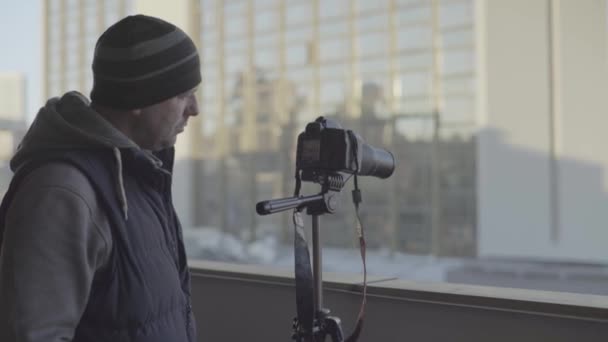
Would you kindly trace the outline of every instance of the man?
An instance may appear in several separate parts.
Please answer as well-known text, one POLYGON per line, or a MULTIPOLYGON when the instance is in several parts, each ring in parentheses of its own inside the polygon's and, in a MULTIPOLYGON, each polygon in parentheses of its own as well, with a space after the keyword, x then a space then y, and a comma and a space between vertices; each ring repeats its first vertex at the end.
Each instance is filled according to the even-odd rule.
POLYGON ((192 342, 197 340, 190 302, 190 282, 180 225, 173 207, 171 195, 171 175, 176 137, 184 129, 190 116, 199 114, 194 92, 201 79, 198 53, 192 41, 182 30, 158 18, 138 15, 124 18, 106 30, 98 40, 92 65, 94 82, 90 102, 79 93, 73 92, 49 100, 38 114, 11 162, 14 177, 0 209, 0 341, 47 341, 101 341, 192 342))

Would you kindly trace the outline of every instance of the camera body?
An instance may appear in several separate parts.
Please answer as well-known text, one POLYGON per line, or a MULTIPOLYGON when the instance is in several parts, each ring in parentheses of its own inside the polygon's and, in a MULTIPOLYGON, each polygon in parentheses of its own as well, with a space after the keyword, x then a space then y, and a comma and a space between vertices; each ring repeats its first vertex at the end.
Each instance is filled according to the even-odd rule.
POLYGON ((363 176, 373 176, 381 178, 388 178, 394 171, 395 163, 393 155, 384 149, 375 148, 365 143, 363 139, 352 131, 343 129, 335 122, 320 116, 317 120, 308 124, 305 129, 298 137, 296 159, 296 168, 302 171, 302 180, 307 181, 319 182, 320 177, 332 174, 341 173, 357 174, 363 176))

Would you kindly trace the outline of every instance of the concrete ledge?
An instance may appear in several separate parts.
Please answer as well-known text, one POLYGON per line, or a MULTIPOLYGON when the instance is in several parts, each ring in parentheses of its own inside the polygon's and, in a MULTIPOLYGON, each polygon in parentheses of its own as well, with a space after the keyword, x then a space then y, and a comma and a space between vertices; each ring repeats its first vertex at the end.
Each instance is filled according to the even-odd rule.
MULTIPOLYGON (((574 340, 603 341, 608 334, 608 297, 589 295, 441 283, 423 283, 374 277, 369 279, 366 321, 362 341, 403 341, 408 335, 416 341, 570 341, 574 340), (503 331, 503 335, 497 336, 497 331, 503 331)), ((295 294, 292 270, 256 265, 245 265, 200 261, 191 261, 194 305, 202 340, 246 341, 255 336, 254 340, 274 341, 289 340, 291 319, 295 316, 295 294), (240 325, 238 330, 228 332, 218 328, 231 323, 237 317, 240 325)), ((341 318, 345 333, 352 329, 361 301, 361 275, 345 275, 330 273, 324 275, 324 305, 341 318)))

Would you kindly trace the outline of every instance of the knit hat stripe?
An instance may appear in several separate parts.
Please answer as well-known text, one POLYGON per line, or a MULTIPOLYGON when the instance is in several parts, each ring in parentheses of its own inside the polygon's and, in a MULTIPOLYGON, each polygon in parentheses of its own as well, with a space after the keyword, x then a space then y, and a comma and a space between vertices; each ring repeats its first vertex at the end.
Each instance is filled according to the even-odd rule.
POLYGON ((96 46, 95 51, 95 57, 111 61, 130 61, 139 59, 153 55, 163 51, 187 39, 187 37, 184 32, 176 28, 176 30, 158 38, 146 41, 130 47, 122 47, 96 46))
POLYGON ((110 81, 119 82, 132 82, 144 80, 151 78, 158 75, 169 71, 183 64, 196 57, 198 57, 198 53, 195 51, 190 55, 176 62, 158 70, 153 71, 142 75, 130 77, 117 77, 107 76, 99 73, 95 73, 95 76, 98 78, 110 81))
POLYGON ((200 68, 198 59, 192 59, 185 63, 179 66, 171 72, 164 73, 147 80, 132 82, 114 82, 96 78, 95 83, 97 103, 107 105, 113 108, 131 109, 138 108, 143 108, 182 93, 190 90, 197 86, 200 82, 200 73, 193 71, 200 68), (170 94, 167 89, 171 90, 170 94))
POLYGON ((121 78, 125 79, 144 75, 164 68, 171 64, 191 55, 197 49, 191 41, 186 37, 179 43, 156 54, 136 60, 112 61, 100 58, 96 58, 95 62, 93 66, 93 71, 96 76, 98 74, 106 77, 121 78))

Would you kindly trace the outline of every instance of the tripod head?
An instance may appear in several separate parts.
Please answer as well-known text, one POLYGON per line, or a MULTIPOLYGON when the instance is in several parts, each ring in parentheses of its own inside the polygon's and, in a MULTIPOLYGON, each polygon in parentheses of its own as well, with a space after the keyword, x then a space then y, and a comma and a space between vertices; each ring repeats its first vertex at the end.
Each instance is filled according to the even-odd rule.
POLYGON ((258 202, 256 206, 256 210, 259 215, 267 215, 291 209, 296 209, 300 211, 306 207, 308 215, 315 215, 330 214, 334 213, 338 206, 337 196, 345 184, 344 176, 340 172, 335 174, 323 175, 318 183, 322 185, 322 189, 319 194, 310 196, 296 196, 278 199, 269 200, 258 202))

